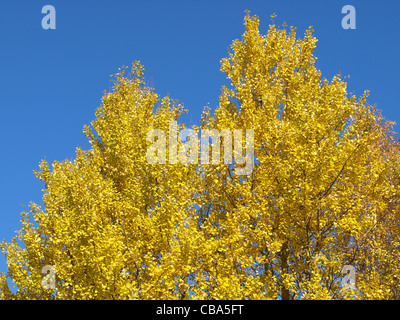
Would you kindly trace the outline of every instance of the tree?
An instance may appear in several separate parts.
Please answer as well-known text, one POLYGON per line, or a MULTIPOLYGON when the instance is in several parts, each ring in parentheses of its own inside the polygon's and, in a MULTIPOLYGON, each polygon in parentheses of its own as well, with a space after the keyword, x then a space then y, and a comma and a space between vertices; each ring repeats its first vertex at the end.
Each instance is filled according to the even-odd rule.
MULTIPOLYGON (((167 96, 160 100, 154 90, 145 85, 141 63, 134 63, 130 74, 124 67, 116 76, 112 92, 105 94, 91 127, 85 125, 84 132, 91 144, 91 150, 77 149, 76 159, 52 163, 42 162, 36 174, 46 185, 43 197, 44 208, 32 203, 29 212, 22 213, 22 228, 10 244, 3 241, 2 248, 8 262, 8 274, 1 274, 1 299, 228 299, 338 299, 399 297, 396 287, 398 270, 388 259, 399 261, 398 253, 391 249, 391 241, 398 241, 398 160, 390 122, 385 122, 378 111, 367 103, 367 92, 360 98, 348 94, 345 81, 338 75, 328 82, 315 67, 314 49, 317 41, 309 28, 302 39, 297 39, 295 29, 270 25, 267 35, 259 34, 259 18, 246 13, 244 38, 233 42, 229 57, 222 60, 222 69, 232 84, 222 87, 218 106, 212 117, 210 108, 205 108, 199 130, 254 129, 254 166, 248 175, 236 175, 240 163, 224 164, 222 152, 219 164, 148 163, 146 152, 153 141, 149 141, 147 134, 152 128, 168 131, 171 121, 177 121, 184 107, 167 96), (350 263, 358 271, 355 290, 341 287, 342 268, 350 263), (45 288, 41 271, 45 265, 54 266, 56 274, 55 290, 45 288), (13 281, 17 291, 13 294, 6 282, 7 277, 13 281)), ((178 130, 185 128, 184 124, 178 123, 178 130)), ((239 152, 239 144, 234 144, 235 152, 239 152)), ((171 150, 166 149, 167 160, 171 150)))
POLYGON ((379 298, 388 299, 394 299, 398 300, 400 298, 399 285, 400 238, 399 194, 399 140, 396 141, 393 136, 387 136, 385 141, 380 141, 377 146, 388 161, 388 165, 384 177, 391 186, 386 193, 381 194, 380 197, 384 204, 381 210, 377 211, 376 218, 372 227, 356 242, 349 248, 348 257, 348 262, 358 266, 358 279, 362 280, 359 285, 362 298, 369 299, 375 299, 379 298))

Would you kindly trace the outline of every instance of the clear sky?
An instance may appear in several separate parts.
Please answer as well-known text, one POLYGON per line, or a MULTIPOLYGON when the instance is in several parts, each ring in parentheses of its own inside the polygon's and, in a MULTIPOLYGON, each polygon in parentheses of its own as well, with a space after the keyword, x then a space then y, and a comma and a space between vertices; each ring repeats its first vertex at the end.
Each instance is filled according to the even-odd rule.
MULTIPOLYGON (((192 1, 74 0, 0 0, 0 66, 1 74, 0 97, 1 114, 0 119, 1 167, 0 192, 0 238, 9 241, 20 227, 20 214, 31 200, 42 205, 41 189, 45 186, 31 173, 45 156, 49 162, 74 157, 77 145, 87 150, 89 146, 81 128, 92 121, 104 91, 110 89, 110 75, 116 73, 121 65, 129 65, 135 60, 140 60, 146 68, 145 77, 151 81, 157 93, 181 100, 190 112, 181 120, 188 124, 199 123, 202 108, 208 103, 215 110, 221 85, 227 83, 224 75, 219 71, 220 59, 228 55, 228 46, 244 32, 243 19, 246 8, 260 17, 260 28, 263 35, 267 32, 271 14, 276 13, 275 23, 279 25, 285 22, 298 28, 298 36, 302 36, 306 28, 312 24, 318 41, 316 50, 317 66, 328 80, 338 73, 350 76, 348 89, 360 96, 365 89, 371 90, 369 102, 378 106, 386 118, 400 123, 400 112, 398 99, 400 66, 398 59, 400 2, 392 0, 380 1, 356 0, 265 0, 257 1, 213 0, 192 1), (353 5, 356 9, 356 30, 343 30, 341 23, 344 16, 341 12, 343 5, 353 5), (56 30, 44 30, 41 23, 44 16, 41 11, 44 5, 53 5, 56 10, 56 30)), ((5 258, 0 254, 0 271, 6 271, 5 258)))

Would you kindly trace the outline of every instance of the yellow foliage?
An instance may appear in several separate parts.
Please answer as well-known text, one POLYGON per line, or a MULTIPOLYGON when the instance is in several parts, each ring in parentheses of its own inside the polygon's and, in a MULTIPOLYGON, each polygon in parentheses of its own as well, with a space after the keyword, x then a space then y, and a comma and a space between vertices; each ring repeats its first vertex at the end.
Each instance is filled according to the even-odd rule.
MULTIPOLYGON (((91 145, 91 150, 76 149, 76 159, 52 163, 43 161, 35 175, 46 183, 43 196, 44 208, 31 202, 30 211, 22 214, 22 228, 10 243, 3 242, 1 246, 8 263, 8 274, 0 273, 0 299, 386 299, 399 297, 399 253, 399 221, 398 202, 399 162, 389 122, 384 122, 378 111, 366 102, 367 92, 359 99, 347 93, 345 81, 338 74, 331 81, 324 79, 316 68, 313 52, 317 42, 310 29, 298 40, 295 28, 279 28, 272 23, 266 35, 259 34, 259 18, 246 13, 245 31, 241 40, 233 41, 229 58, 221 59, 221 69, 232 83, 230 87, 223 86, 214 116, 206 106, 202 119, 201 129, 254 129, 255 164, 251 175, 239 176, 234 174, 235 165, 149 164, 145 152, 151 143, 145 138, 150 128, 168 131, 170 121, 177 121, 184 110, 182 105, 168 97, 161 98, 145 84, 143 66, 135 61, 130 74, 125 66, 116 74, 112 91, 105 94, 95 120, 83 130, 91 145), (342 289, 341 270, 346 264, 356 267, 356 289, 342 289), (44 288, 42 268, 48 264, 55 268, 55 289, 44 288), (10 290, 6 278, 11 279, 15 288, 10 290)), ((178 123, 179 131, 185 124, 178 123)))

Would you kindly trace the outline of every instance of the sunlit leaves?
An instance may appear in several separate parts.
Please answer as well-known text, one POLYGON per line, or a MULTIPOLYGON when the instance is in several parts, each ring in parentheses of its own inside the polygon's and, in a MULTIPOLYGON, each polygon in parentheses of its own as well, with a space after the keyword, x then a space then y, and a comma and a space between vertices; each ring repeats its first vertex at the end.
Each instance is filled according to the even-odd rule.
MULTIPOLYGON (((229 56, 221 60, 221 69, 231 82, 229 87, 222 87, 218 105, 214 113, 206 106, 201 121, 201 129, 254 130, 255 164, 249 175, 235 175, 235 164, 216 164, 150 163, 145 155, 151 143, 147 138, 149 130, 155 129, 167 132, 172 121, 178 121, 184 106, 168 97, 162 98, 144 82, 144 67, 136 61, 130 70, 125 66, 114 76, 112 90, 105 93, 94 121, 82 129, 91 144, 90 150, 77 149, 75 159, 50 164, 43 160, 35 174, 45 183, 42 208, 31 202, 30 211, 21 215, 22 228, 10 243, 2 242, 2 248, 8 263, 8 274, 0 273, 0 298, 5 299, 305 299, 399 298, 399 275, 399 152, 391 131, 391 123, 385 122, 377 110, 367 103, 367 92, 359 99, 347 93, 347 83, 338 75, 331 80, 324 79, 315 65, 316 58, 313 54, 317 41, 310 27, 299 40, 295 29, 270 25, 266 35, 259 33, 259 18, 246 13, 244 36, 232 43, 229 56), (343 289, 340 284, 342 267, 350 264, 356 268, 356 290, 343 289), (44 265, 54 266, 56 273, 56 289, 52 291, 41 287, 43 275, 41 271, 44 265), (11 292, 5 280, 11 279, 15 287, 11 292)), ((185 129, 185 125, 177 122, 177 130, 185 129)), ((166 149, 165 159, 170 159, 170 149, 166 149)))

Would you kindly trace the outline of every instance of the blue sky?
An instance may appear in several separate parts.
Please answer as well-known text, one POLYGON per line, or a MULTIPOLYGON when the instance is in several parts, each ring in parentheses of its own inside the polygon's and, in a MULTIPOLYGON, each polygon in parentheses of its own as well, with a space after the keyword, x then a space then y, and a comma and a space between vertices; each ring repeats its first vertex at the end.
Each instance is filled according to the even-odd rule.
MULTIPOLYGON (((42 205, 42 184, 32 173, 44 157, 51 162, 74 157, 77 145, 87 150, 89 146, 81 128, 92 121, 104 91, 110 89, 110 75, 116 73, 119 67, 140 59, 146 69, 145 77, 151 80, 157 93, 181 100, 190 112, 182 119, 188 124, 198 123, 203 107, 208 103, 215 110, 221 85, 227 83, 224 75, 219 71, 220 59, 228 55, 228 46, 244 32, 243 17, 246 9, 259 16, 261 33, 267 33, 271 13, 277 13, 275 23, 281 25, 284 21, 296 27, 300 37, 308 26, 313 25, 318 40, 316 52, 317 66, 328 80, 336 74, 351 75, 348 88, 359 96, 366 89, 371 90, 369 102, 378 106, 387 119, 400 122, 398 95, 400 67, 398 60, 399 41, 398 20, 400 5, 398 1, 339 0, 319 1, 304 0, 218 1, 156 1, 100 0, 96 1, 56 0, 1 0, 0 5, 0 68, 2 78, 0 88, 1 105, 0 132, 2 177, 0 181, 0 239, 10 241, 20 227, 20 214, 31 200, 42 205), (344 30, 341 25, 343 5, 352 4, 356 9, 356 30, 344 30), (56 30, 42 30, 42 7, 48 4, 56 8, 56 30)), ((5 259, 0 255, 0 271, 6 271, 5 259)))

